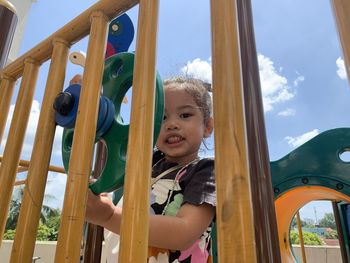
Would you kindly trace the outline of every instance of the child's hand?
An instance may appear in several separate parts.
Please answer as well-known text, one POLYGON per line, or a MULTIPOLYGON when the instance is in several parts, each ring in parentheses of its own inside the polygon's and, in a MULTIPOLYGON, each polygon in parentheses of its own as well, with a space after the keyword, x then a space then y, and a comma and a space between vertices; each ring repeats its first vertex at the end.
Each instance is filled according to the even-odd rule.
POLYGON ((81 84, 82 82, 82 75, 80 74, 75 75, 71 80, 70 79, 69 85, 76 84, 81 84))
POLYGON ((88 196, 86 210, 86 221, 94 224, 104 226, 113 215, 114 213, 114 209, 115 207, 112 201, 108 196, 108 194, 102 193, 104 194, 97 195, 93 194, 91 190, 88 190, 88 196))

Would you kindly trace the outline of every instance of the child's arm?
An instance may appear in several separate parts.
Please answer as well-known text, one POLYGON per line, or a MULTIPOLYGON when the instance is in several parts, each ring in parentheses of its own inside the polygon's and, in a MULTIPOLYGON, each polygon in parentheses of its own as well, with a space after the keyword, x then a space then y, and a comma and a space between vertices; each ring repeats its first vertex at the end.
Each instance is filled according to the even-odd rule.
POLYGON ((176 216, 170 216, 154 215, 150 216, 149 245, 151 246, 176 250, 184 250, 188 248, 200 237, 210 224, 215 214, 215 207, 208 204, 203 204, 198 206, 186 203, 182 206, 176 216))
MULTIPOLYGON (((208 204, 203 204, 198 206, 189 204, 184 204, 180 209, 176 216, 150 215, 149 236, 149 245, 154 247, 171 249, 174 250, 183 250, 188 248, 197 240, 210 224, 215 214, 215 207, 208 204)), ((113 232, 119 234, 120 232, 120 226, 122 209, 114 206, 112 202, 104 195, 96 196, 89 190, 89 196, 87 206, 86 218, 88 222, 100 225, 113 232)))

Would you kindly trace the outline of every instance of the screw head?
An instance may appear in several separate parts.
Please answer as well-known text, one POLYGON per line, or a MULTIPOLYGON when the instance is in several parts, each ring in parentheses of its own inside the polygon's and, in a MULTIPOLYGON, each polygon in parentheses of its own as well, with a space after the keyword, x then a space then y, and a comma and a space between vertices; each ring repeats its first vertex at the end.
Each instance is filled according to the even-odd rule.
POLYGON ((309 180, 309 179, 305 177, 303 178, 302 179, 302 183, 304 184, 308 184, 309 180))

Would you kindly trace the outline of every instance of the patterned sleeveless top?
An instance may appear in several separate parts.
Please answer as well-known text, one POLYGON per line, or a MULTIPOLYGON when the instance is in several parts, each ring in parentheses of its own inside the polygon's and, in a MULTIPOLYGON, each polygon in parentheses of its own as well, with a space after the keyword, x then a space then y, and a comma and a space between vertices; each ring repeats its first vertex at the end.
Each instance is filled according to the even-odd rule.
MULTIPOLYGON (((215 179, 214 174, 214 160, 211 158, 205 158, 192 163, 167 174, 155 182, 151 188, 151 213, 156 214, 161 214, 169 216, 175 216, 183 204, 187 203, 195 205, 200 205, 206 203, 216 207, 215 179)), ((201 263, 212 262, 211 249, 211 238, 212 222, 205 231, 191 247, 183 251, 172 250, 150 247, 148 261, 150 263, 201 263)), ((153 159, 154 166, 152 173, 152 178, 156 178, 161 173, 177 165, 177 164, 162 160, 160 154, 156 152, 153 159)))

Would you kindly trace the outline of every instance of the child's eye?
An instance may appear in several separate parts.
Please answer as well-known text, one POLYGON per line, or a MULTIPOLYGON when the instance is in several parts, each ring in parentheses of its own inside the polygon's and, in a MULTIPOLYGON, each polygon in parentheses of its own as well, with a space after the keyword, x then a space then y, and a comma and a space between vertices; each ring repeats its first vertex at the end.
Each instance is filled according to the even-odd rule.
POLYGON ((167 117, 165 114, 163 117, 163 121, 165 121, 167 117))
POLYGON ((194 115, 190 113, 183 113, 179 115, 181 116, 179 117, 184 118, 188 118, 194 115))

